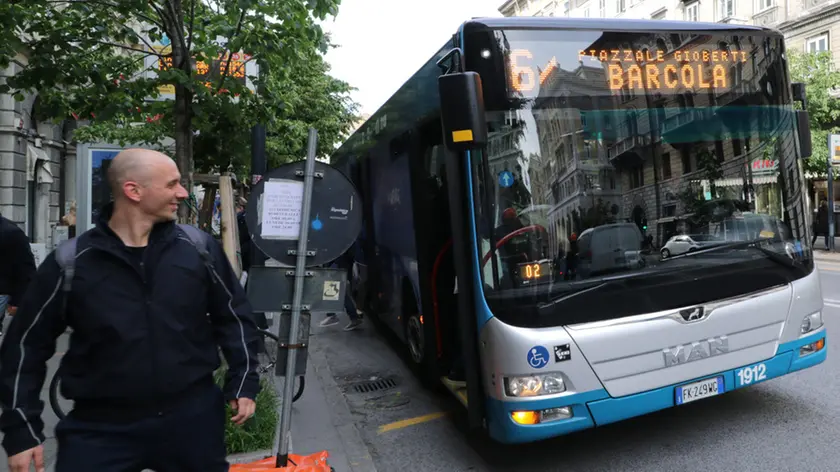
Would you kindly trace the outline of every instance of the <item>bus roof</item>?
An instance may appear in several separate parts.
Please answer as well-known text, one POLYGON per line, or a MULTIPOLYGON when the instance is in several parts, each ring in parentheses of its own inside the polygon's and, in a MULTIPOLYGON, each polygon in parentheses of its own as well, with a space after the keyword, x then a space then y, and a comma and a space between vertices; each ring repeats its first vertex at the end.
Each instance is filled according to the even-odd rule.
MULTIPOLYGON (((458 28, 458 32, 463 31, 468 25, 474 27, 521 29, 579 29, 654 32, 690 31, 741 32, 748 34, 761 34, 782 35, 776 30, 763 27, 714 23, 640 19, 541 17, 518 16, 520 17, 477 17, 466 21, 458 28)), ((436 89, 428 96, 417 96, 420 92, 425 90, 425 82, 436 83, 437 77, 442 71, 435 64, 440 57, 451 48, 452 38, 448 38, 442 47, 400 86, 362 125, 357 128, 333 154, 340 161, 349 151, 365 146, 364 136, 382 123, 382 117, 388 114, 385 126, 389 131, 394 131, 393 117, 397 117, 406 123, 415 123, 436 107, 438 98, 436 89), (399 103, 400 113, 395 113, 399 103)), ((377 138, 387 138, 394 133, 375 132, 377 138)), ((331 157, 331 163, 337 162, 331 157)))
POLYGON ((483 25, 490 28, 512 28, 586 29, 603 30, 620 30, 650 32, 665 31, 738 31, 757 33, 779 33, 775 30, 763 27, 744 25, 735 25, 713 22, 693 22, 666 20, 615 18, 581 18, 559 17, 538 17, 523 16, 519 17, 490 17, 474 18, 465 22, 464 25, 472 23, 483 25))

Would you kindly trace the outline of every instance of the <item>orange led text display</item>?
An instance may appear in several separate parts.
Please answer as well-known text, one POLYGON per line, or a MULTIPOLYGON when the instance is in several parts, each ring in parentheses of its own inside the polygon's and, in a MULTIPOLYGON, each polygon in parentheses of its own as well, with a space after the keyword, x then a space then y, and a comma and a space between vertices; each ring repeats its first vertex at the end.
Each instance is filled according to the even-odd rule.
MULTIPOLYGON (((730 72, 732 65, 747 62, 750 56, 744 51, 698 50, 679 50, 671 52, 627 49, 591 49, 579 51, 577 58, 581 63, 594 60, 601 62, 605 70, 609 89, 615 91, 628 89, 654 91, 678 91, 684 89, 725 89, 731 86, 730 72)), ((512 88, 518 92, 530 92, 535 90, 538 85, 543 85, 551 73, 560 66, 555 56, 536 68, 529 65, 534 54, 526 49, 513 49, 509 55, 509 75, 512 88)))

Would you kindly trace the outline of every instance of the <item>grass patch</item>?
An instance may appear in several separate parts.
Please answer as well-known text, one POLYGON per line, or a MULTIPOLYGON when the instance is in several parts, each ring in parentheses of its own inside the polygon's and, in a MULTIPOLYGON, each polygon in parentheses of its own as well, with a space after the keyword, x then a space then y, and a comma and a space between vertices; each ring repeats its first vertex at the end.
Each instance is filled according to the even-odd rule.
MULTIPOLYGON (((270 378, 261 378, 261 389, 256 398, 256 411, 254 416, 241 426, 234 424, 231 420, 234 413, 229 405, 225 405, 226 413, 225 439, 227 454, 245 453, 274 448, 275 431, 279 418, 277 411, 279 400, 273 383, 270 378)), ((220 368, 215 375, 216 383, 222 387, 226 369, 220 368)))

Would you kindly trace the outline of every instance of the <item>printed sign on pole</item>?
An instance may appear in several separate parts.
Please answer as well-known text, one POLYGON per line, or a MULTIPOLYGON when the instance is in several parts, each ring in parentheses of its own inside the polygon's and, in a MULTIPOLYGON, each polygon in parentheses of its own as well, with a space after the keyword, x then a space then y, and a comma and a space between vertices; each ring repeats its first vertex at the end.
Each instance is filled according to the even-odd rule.
POLYGON ((840 165, 840 134, 833 134, 829 136, 829 160, 831 165, 840 165))

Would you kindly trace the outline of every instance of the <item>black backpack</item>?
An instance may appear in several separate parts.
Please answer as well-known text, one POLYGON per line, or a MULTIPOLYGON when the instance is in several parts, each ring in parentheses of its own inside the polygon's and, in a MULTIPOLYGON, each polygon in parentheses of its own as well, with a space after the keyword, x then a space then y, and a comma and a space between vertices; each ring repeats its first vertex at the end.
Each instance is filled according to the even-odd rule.
MULTIPOLYGON (((63 280, 63 306, 66 307, 66 300, 71 290, 75 269, 75 263, 78 237, 74 237, 59 244, 55 251, 55 259, 61 269, 63 280)), ((199 229, 193 226, 185 224, 179 224, 176 226, 183 231, 200 254, 204 263, 208 270, 212 271, 213 263, 212 257, 210 253, 207 239, 208 235, 199 229)))

